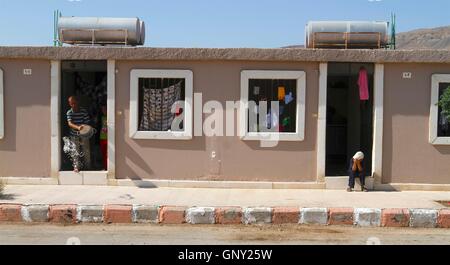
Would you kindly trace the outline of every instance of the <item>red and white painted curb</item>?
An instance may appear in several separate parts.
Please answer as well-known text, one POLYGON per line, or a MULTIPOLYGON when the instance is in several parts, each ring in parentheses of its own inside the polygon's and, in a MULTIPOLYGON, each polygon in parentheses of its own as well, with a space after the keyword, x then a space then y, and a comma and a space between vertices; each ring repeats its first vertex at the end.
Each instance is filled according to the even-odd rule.
POLYGON ((370 227, 406 227, 429 228, 450 228, 450 209, 389 209, 367 208, 313 208, 291 207, 190 207, 168 206, 132 205, 88 205, 60 204, 56 205, 36 204, 0 204, 0 223, 20 222, 25 223, 61 223, 66 224, 89 223, 133 223, 168 224, 210 224, 231 225, 244 224, 248 225, 255 224, 292 224, 315 225, 332 225, 370 227))

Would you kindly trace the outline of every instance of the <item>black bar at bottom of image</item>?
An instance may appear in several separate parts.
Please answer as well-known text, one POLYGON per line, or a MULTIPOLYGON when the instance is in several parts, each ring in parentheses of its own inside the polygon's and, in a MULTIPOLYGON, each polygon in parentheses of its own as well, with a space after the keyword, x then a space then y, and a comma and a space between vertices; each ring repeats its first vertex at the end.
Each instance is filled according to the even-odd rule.
POLYGON ((372 262, 385 262, 387 258, 391 262, 399 262, 416 261, 424 257, 430 262, 433 256, 437 258, 444 253, 448 253, 450 246, 281 246, 277 245, 251 246, 241 246, 228 246, 6 246, 0 247, 0 252, 10 255, 20 255, 22 261, 36 261, 36 257, 52 257, 46 261, 57 263, 68 258, 73 261, 78 260, 80 265, 84 259, 88 263, 111 261, 118 263, 130 264, 130 262, 154 264, 162 263, 167 264, 280 264, 297 264, 308 261, 334 262, 339 261, 357 260, 359 259, 372 262))

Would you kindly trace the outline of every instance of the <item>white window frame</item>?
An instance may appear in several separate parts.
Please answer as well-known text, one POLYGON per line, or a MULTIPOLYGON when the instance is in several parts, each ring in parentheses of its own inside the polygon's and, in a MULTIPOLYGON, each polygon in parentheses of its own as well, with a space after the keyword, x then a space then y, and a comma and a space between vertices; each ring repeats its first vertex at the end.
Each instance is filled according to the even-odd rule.
POLYGON ((176 70, 154 69, 132 69, 130 75, 130 117, 129 132, 130 138, 135 139, 172 140, 191 140, 193 137, 193 72, 189 70, 176 70), (139 78, 170 78, 185 79, 185 92, 184 125, 184 131, 180 132, 160 131, 140 131, 138 126, 139 122, 139 78))
POLYGON ((306 101, 306 72, 302 71, 297 71, 283 70, 279 71, 261 70, 245 70, 241 72, 241 87, 240 122, 239 126, 241 139, 245 141, 267 141, 267 139, 276 139, 276 141, 304 141, 305 135, 305 123, 306 109, 305 105, 306 101), (297 91, 296 108, 297 112, 296 129, 296 133, 276 132, 248 132, 248 121, 249 117, 248 108, 249 86, 249 79, 293 79, 297 80, 297 91))
POLYGON ((4 70, 0 69, 0 139, 3 139, 4 137, 4 90, 3 75, 3 71, 4 70))
POLYGON ((430 119, 429 117, 430 122, 429 127, 430 131, 429 140, 430 144, 437 145, 450 145, 450 137, 438 137, 438 113, 439 109, 438 105, 439 99, 439 83, 450 83, 450 74, 434 74, 432 77, 431 95, 430 114, 430 119))

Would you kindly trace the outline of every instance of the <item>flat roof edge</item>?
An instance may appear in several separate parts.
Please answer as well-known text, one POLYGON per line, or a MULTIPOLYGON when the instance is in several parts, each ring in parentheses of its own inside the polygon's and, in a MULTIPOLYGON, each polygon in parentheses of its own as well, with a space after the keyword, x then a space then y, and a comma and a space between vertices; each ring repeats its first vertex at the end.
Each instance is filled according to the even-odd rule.
POLYGON ((151 60, 184 61, 270 61, 293 62, 362 62, 385 63, 450 63, 450 50, 345 50, 323 49, 307 49, 285 48, 270 49, 248 48, 145 48, 141 47, 137 48, 93 47, 0 47, 0 59, 35 59, 58 60, 105 60, 109 59, 120 60, 151 60))

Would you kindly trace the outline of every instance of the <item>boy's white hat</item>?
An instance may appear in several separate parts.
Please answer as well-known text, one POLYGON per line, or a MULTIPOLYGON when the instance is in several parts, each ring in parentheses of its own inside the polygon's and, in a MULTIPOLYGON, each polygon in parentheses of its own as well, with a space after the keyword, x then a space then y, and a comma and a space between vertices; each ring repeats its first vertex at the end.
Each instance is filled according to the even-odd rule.
POLYGON ((353 157, 353 159, 359 160, 363 160, 365 156, 363 152, 357 152, 353 157))

